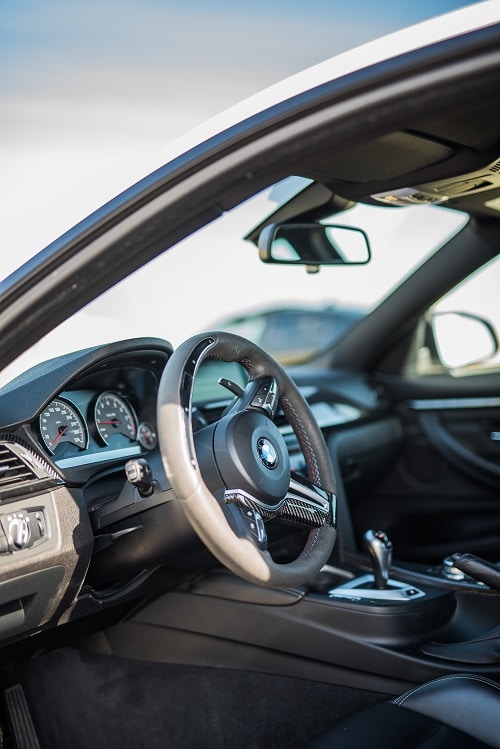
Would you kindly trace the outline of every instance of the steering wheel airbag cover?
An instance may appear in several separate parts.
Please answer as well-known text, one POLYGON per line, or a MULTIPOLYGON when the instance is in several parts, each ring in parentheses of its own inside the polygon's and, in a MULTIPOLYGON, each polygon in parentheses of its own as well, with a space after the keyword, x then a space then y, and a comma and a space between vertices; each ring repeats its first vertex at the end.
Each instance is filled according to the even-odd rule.
POLYGON ((286 494, 290 480, 290 463, 288 453, 284 439, 276 426, 263 413, 244 411, 235 414, 231 414, 220 420, 215 431, 214 442, 215 457, 221 477, 228 488, 242 489, 266 503, 275 504, 286 494))

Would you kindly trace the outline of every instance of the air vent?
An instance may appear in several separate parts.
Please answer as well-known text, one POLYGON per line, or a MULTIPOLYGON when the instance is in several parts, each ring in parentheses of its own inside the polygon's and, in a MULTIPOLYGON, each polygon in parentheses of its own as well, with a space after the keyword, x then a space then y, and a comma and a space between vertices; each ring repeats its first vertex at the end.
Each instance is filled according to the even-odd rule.
POLYGON ((35 480, 38 478, 33 470, 27 466, 24 462, 7 447, 4 445, 0 445, 0 489, 5 486, 11 486, 15 484, 21 484, 26 481, 35 480))
POLYGON ((491 172, 496 173, 500 172, 500 160, 497 161, 490 165, 489 170, 491 172))
POLYGON ((63 483, 61 476, 39 455, 22 441, 8 435, 1 435, 0 440, 0 502, 10 497, 42 490, 63 483))

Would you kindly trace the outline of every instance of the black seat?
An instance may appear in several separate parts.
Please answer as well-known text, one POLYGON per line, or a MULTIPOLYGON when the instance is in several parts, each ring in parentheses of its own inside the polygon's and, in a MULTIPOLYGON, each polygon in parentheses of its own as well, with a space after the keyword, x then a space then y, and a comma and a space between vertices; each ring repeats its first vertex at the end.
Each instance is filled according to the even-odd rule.
POLYGON ((479 675, 467 674, 456 674, 442 677, 418 686, 392 701, 373 706, 340 722, 314 745, 314 749, 417 749, 421 747, 427 749, 483 749, 487 747, 500 749, 500 685, 494 681, 479 675))

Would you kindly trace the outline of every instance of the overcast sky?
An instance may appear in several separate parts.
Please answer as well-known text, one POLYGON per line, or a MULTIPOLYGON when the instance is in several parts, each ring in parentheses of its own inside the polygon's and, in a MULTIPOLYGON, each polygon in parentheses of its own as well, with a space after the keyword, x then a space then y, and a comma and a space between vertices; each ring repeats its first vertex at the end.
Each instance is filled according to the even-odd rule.
POLYGON ((376 2, 364 0, 348 3, 331 0, 254 0, 250 3, 222 0, 56 0, 0 0, 0 201, 2 241, 0 272, 2 276, 112 196, 162 163, 162 152, 166 143, 215 113, 278 80, 344 50, 407 25, 471 3, 454 0, 433 0, 376 2))

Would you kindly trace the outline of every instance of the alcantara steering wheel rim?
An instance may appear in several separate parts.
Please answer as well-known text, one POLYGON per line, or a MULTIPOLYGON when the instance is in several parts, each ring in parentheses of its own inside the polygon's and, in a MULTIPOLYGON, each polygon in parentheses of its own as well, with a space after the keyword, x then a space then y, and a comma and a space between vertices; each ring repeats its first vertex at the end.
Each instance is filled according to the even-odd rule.
POLYGON ((308 405, 289 376, 271 356, 246 339, 227 332, 209 332, 192 337, 175 350, 165 368, 159 385, 157 415, 159 440, 163 463, 174 493, 193 529, 218 560, 236 574, 249 581, 267 587, 294 587, 314 578, 328 560, 335 542, 335 483, 331 459, 323 436, 308 405), (216 424, 203 449, 196 447, 191 424, 192 395, 194 379, 201 363, 205 358, 239 363, 248 371, 249 381, 246 398, 227 417, 216 424), (262 517, 281 516, 311 527, 304 549, 295 560, 284 564, 275 562, 255 530, 255 523, 263 529, 262 517), (260 396, 269 382, 297 437, 307 464, 310 482, 305 481, 303 490, 294 480, 289 481, 288 453, 277 428, 269 417, 270 409, 260 396), (236 502, 250 532, 235 531, 233 521, 229 522, 226 504, 236 502), (219 477, 225 499, 217 498, 204 481, 208 474, 219 477), (234 482, 246 486, 227 486, 234 482))

